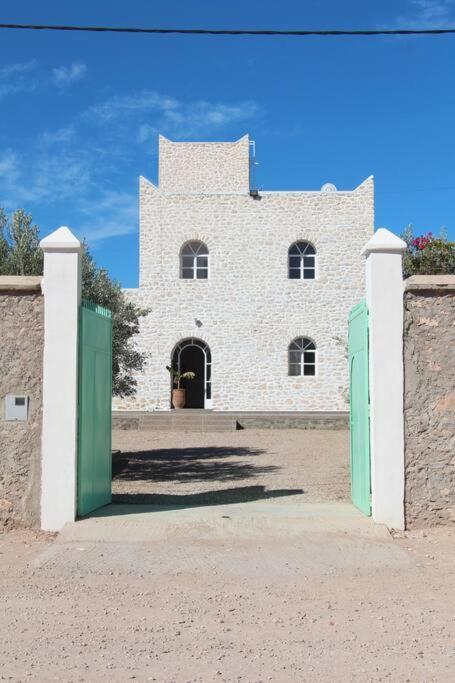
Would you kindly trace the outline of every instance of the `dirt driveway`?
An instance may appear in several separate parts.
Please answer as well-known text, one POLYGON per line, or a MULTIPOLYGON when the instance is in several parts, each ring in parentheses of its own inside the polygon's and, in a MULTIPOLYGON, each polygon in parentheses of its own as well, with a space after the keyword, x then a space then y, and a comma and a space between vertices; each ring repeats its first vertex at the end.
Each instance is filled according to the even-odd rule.
POLYGON ((344 501, 326 502, 347 495, 347 435, 332 432, 244 433, 208 435, 174 435, 126 432, 116 435, 115 444, 131 454, 128 478, 119 470, 114 487, 134 503, 146 495, 161 506, 116 504, 66 527, 57 539, 18 532, 0 535, 0 673, 2 680, 73 683, 120 683, 131 680, 165 683, 311 683, 390 681, 397 682, 451 682, 455 679, 455 531, 446 529, 393 536, 344 501), (218 505, 193 506, 197 495, 218 505), (223 506, 217 498, 220 489, 228 499, 223 506))
MULTIPOLYGON (((455 534, 447 529, 397 538, 362 535, 358 531, 316 532, 308 528, 292 538, 275 533, 201 540, 172 535, 154 542, 51 541, 13 532, 0 539, 0 663, 2 680, 74 683, 149 681, 164 683, 265 683, 405 681, 453 683, 455 667, 455 534)), ((274 511, 287 504, 266 502, 274 511)), ((245 503, 230 508, 254 507, 260 503, 245 503)))
POLYGON ((201 433, 129 431, 116 430, 113 434, 113 448, 121 450, 121 456, 115 459, 113 488, 114 502, 145 503, 161 505, 203 505, 240 502, 298 496, 304 503, 347 499, 349 495, 349 433, 345 431, 303 430, 285 430, 250 430, 215 433, 201 433))

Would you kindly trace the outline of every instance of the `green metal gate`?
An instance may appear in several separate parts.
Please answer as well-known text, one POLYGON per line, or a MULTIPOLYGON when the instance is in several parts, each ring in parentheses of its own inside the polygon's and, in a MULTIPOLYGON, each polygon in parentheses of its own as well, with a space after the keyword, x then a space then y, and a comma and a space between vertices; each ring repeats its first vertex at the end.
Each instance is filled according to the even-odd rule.
POLYGON ((349 317, 349 360, 350 382, 350 452, 351 474, 351 495, 354 505, 367 515, 371 515, 371 476, 370 453, 369 400, 368 343, 368 311, 365 301, 363 300, 351 310, 349 317))
POLYGON ((79 377, 78 400, 78 457, 77 480, 77 507, 78 515, 85 515, 98 508, 111 502, 112 457, 111 438, 112 352, 112 321, 110 311, 96 304, 84 301, 80 307, 79 328, 79 377))

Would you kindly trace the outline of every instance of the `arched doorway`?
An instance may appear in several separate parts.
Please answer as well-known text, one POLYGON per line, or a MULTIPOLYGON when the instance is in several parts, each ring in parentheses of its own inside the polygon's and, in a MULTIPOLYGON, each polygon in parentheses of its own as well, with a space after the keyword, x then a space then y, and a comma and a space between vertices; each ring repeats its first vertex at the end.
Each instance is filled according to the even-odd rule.
POLYGON ((186 389, 186 408, 192 409, 199 408, 211 408, 211 353, 207 344, 202 340, 195 338, 188 338, 179 342, 172 353, 172 367, 182 372, 192 371, 196 375, 194 379, 190 381, 183 382, 182 386, 186 389))

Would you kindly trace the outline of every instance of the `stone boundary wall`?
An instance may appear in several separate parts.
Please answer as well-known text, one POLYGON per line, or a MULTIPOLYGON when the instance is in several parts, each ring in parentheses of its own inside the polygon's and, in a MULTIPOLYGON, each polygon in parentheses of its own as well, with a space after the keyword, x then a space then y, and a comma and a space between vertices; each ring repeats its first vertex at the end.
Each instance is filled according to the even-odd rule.
POLYGON ((41 460, 43 347, 44 343, 44 298, 41 292, 41 277, 1 277, 0 278, 0 527, 29 526, 40 527, 41 460), (29 399, 28 421, 5 421, 5 395, 10 394, 26 394, 29 399))
POLYGON ((405 426, 405 507, 406 529, 455 523, 455 364, 454 359, 455 337, 455 275, 445 276, 414 276, 405 282, 404 305, 404 358, 405 380, 404 408, 405 426))

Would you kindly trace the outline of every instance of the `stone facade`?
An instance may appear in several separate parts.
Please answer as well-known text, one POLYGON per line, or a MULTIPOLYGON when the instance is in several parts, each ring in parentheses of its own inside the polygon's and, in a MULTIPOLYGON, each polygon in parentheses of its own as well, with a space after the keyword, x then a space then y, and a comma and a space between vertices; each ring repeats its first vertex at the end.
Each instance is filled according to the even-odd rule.
POLYGON ((247 135, 232 143, 175 143, 160 135, 159 140, 159 187, 161 193, 194 194, 246 194, 249 190, 249 139, 247 135))
POLYGON ((41 444, 42 420, 42 385, 44 326, 44 299, 40 290, 40 278, 1 278, 0 279, 0 473, 0 526, 39 526, 40 516, 41 444), (5 395, 10 394, 26 394, 29 398, 28 421, 5 421, 5 395))
POLYGON ((364 261, 359 252, 374 232, 374 185, 371 177, 351 191, 260 192, 260 200, 249 195, 249 141, 247 136, 234 143, 173 143, 160 137, 159 188, 142 177, 140 181, 140 287, 128 292, 133 300, 153 309, 141 326, 138 347, 148 355, 147 369, 138 378, 137 398, 115 402, 116 409, 170 410, 170 381, 165 366, 169 364, 174 346, 182 339, 195 337, 209 344, 212 356, 212 408, 227 411, 347 411, 348 376, 345 349, 349 309, 364 295, 364 261), (295 337, 310 337, 318 348, 316 377, 288 377, 288 346, 295 337), (209 278, 205 280, 181 280, 179 258, 182 245, 192 240, 202 240, 209 248, 209 278), (317 251, 316 279, 312 280, 288 280, 288 248, 297 240, 309 241, 317 251))
POLYGON ((455 522, 455 366, 454 359, 455 337, 455 276, 415 276, 406 281, 405 302, 405 328, 404 351, 405 373, 405 512, 407 529, 455 522))

